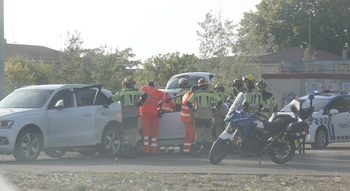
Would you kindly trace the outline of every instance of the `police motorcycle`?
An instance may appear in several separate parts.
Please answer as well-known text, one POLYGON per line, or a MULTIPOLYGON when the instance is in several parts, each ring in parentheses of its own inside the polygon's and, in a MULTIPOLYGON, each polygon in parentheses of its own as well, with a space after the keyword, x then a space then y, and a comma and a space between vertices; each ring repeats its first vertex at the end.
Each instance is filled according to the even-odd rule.
POLYGON ((260 165, 262 155, 268 155, 272 161, 278 164, 283 164, 291 160, 294 156, 296 147, 293 141, 303 139, 308 134, 309 124, 309 119, 313 111, 312 100, 314 98, 313 94, 309 94, 310 103, 310 107, 302 109, 302 103, 298 100, 294 99, 290 104, 291 109, 295 116, 293 116, 286 114, 276 114, 268 119, 265 118, 257 112, 247 112, 242 109, 245 93, 240 93, 230 107, 229 111, 225 119, 227 123, 227 127, 219 136, 212 146, 209 153, 209 160, 211 164, 217 164, 221 162, 232 148, 235 147, 242 152, 255 154, 258 158, 260 165))

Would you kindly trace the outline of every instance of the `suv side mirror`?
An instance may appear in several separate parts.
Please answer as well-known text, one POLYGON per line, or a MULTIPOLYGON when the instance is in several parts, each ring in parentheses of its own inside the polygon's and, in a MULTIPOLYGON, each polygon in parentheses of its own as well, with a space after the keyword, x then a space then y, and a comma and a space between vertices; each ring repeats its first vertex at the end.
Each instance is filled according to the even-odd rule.
POLYGON ((60 100, 56 102, 55 107, 57 109, 63 109, 64 107, 64 101, 62 100, 60 100))

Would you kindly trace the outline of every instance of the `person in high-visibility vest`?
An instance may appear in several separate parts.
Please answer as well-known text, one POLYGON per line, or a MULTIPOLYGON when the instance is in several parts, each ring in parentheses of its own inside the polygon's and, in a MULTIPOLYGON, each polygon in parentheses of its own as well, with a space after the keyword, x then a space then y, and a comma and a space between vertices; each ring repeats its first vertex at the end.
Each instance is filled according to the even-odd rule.
POLYGON ((140 114, 138 106, 139 108, 145 101, 148 95, 144 91, 134 88, 136 81, 130 76, 126 76, 122 83, 125 88, 113 95, 112 100, 115 101, 120 101, 122 110, 122 116, 123 138, 123 147, 124 153, 126 157, 130 157, 132 158, 137 157, 137 140, 139 132, 138 127, 138 123, 140 114))
POLYGON ((217 102, 218 107, 222 105, 222 100, 213 92, 207 90, 209 85, 207 80, 204 78, 200 78, 198 81, 198 85, 199 89, 191 95, 187 102, 189 109, 196 114, 195 121, 195 142, 194 147, 195 149, 194 156, 200 156, 202 152, 208 150, 211 146, 213 141, 212 132, 212 124, 211 122, 213 117, 212 108, 212 102, 217 102), (197 107, 196 109, 192 106, 195 100, 197 107))
POLYGON ((143 86, 139 89, 147 93, 147 98, 146 100, 140 108, 141 121, 142 125, 143 134, 144 150, 145 153, 149 153, 154 154, 158 152, 158 144, 157 140, 158 130, 158 104, 162 101, 169 100, 170 102, 170 96, 159 90, 154 87, 154 82, 149 82, 147 86, 143 86))
POLYGON ((258 86, 260 93, 261 91, 263 103, 263 107, 269 110, 268 112, 262 111, 261 110, 261 114, 267 118, 271 117, 271 116, 273 112, 277 112, 277 103, 272 93, 266 91, 267 83, 263 80, 261 80, 257 82, 256 83, 257 88, 258 86))
POLYGON ((248 74, 250 75, 245 75, 242 79, 244 82, 246 86, 247 90, 245 94, 245 98, 243 102, 243 109, 250 112, 260 111, 260 110, 263 106, 262 96, 261 92, 257 89, 256 90, 255 84, 256 78, 252 75, 248 74))
MULTIPOLYGON (((181 119, 183 122, 185 126, 185 132, 184 143, 183 152, 186 154, 190 154, 192 150, 192 146, 194 142, 195 136, 194 118, 194 114, 189 108, 187 104, 187 102, 191 95, 197 90, 198 90, 198 86, 192 86, 190 90, 191 91, 189 91, 183 95, 182 100, 182 105, 180 115, 181 115, 181 119)), ((192 104, 195 109, 196 107, 196 105, 195 100, 192 104)))
MULTIPOLYGON (((222 133, 225 127, 224 118, 225 118, 228 111, 228 108, 224 107, 225 106, 216 107, 219 108, 215 111, 214 116, 214 122, 213 135, 215 139, 222 133)), ((222 83, 217 83, 214 88, 215 94, 219 96, 222 102, 223 104, 227 98, 227 94, 225 93, 225 89, 222 83)))

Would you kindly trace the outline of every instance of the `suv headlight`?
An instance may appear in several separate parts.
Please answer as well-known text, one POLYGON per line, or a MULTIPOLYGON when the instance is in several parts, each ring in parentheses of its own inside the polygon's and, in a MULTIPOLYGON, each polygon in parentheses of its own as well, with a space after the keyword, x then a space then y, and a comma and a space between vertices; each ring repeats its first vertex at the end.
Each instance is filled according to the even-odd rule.
POLYGON ((0 129, 2 129, 11 128, 11 127, 14 123, 14 121, 12 120, 3 120, 5 121, 0 121, 0 129))

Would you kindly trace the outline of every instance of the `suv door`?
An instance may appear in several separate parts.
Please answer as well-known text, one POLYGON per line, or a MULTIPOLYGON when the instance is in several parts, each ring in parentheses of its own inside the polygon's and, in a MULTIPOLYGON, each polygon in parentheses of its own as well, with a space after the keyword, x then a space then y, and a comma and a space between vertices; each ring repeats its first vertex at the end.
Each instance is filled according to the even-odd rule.
POLYGON ((100 90, 94 86, 88 86, 83 88, 77 88, 73 90, 70 90, 70 93, 65 95, 63 108, 54 108, 48 110, 49 132, 49 147, 77 146, 84 145, 89 145, 96 144, 95 131, 95 119, 97 110, 103 109, 103 105, 96 105, 97 96, 100 92, 100 90), (73 105, 66 105, 66 102, 71 99, 74 100, 73 105), (65 98, 69 96, 69 99, 65 98))

